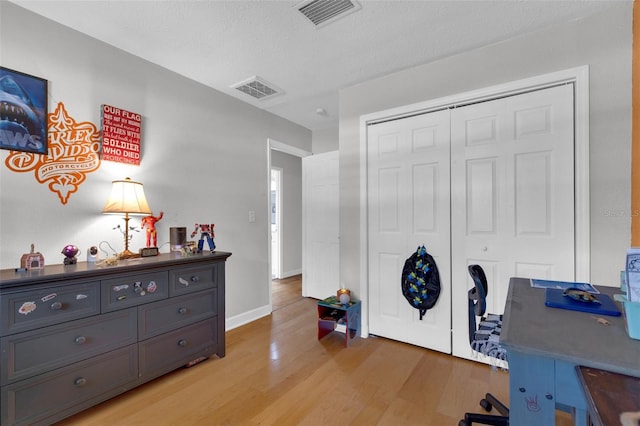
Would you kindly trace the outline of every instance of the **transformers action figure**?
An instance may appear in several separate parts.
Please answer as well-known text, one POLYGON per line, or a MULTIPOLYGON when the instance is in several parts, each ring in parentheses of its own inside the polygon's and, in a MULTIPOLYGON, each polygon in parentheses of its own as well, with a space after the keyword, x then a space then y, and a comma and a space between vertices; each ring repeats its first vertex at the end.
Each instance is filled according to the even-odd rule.
POLYGON ((209 248, 211 252, 215 251, 216 246, 213 240, 214 234, 214 224, 197 224, 196 222, 194 231, 191 234, 191 239, 195 236, 199 228, 201 235, 200 233, 200 238, 198 242, 198 253, 202 252, 204 244, 204 238, 206 237, 208 242, 209 248))

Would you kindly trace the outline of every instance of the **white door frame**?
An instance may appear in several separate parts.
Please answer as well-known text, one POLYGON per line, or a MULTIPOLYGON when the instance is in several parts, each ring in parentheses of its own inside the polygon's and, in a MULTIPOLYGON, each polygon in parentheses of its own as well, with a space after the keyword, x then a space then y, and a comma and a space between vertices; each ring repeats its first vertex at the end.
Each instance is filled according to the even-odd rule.
POLYGON ((362 302, 361 326, 362 336, 366 337, 369 333, 368 298, 368 219, 367 144, 368 137, 367 126, 377 122, 399 119, 408 116, 497 98, 566 83, 573 83, 575 90, 575 252, 575 276, 577 281, 590 282, 590 226, 589 195, 589 66, 584 66, 573 68, 445 97, 360 116, 360 278, 360 294, 362 302))
MULTIPOLYGON (((272 150, 278 151, 302 158, 313 154, 312 153, 297 147, 269 138, 267 140, 267 165, 268 175, 266 185, 266 193, 270 194, 271 188, 271 170, 272 166, 271 155, 272 150)), ((271 238, 271 221, 267 219, 266 223, 268 239, 268 245, 267 249, 269 266, 268 271, 268 276, 267 280, 269 289, 269 310, 272 311, 272 280, 271 276, 272 272, 272 256, 271 247, 272 243, 271 238)), ((267 202, 266 210, 268 213, 268 217, 270 217, 271 205, 271 198, 268 194, 266 198, 267 202)), ((280 250, 282 255, 282 244, 280 244, 280 250)), ((280 256, 280 262, 282 262, 282 256, 280 256)))

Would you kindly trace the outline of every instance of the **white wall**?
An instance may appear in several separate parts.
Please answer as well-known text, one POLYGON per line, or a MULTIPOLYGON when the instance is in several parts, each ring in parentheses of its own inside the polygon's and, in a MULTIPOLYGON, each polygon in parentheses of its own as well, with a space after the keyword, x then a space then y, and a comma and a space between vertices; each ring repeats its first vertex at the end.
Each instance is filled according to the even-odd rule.
POLYGON ((280 228, 282 243, 282 277, 288 277, 302 273, 302 161, 300 157, 273 150, 271 154, 271 163, 273 167, 283 168, 282 177, 282 224, 280 228))
POLYGON ((396 73, 345 89, 340 92, 340 229, 341 277, 344 282, 360 283, 359 275, 360 243, 359 193, 360 189, 359 117, 365 114, 447 96, 583 65, 590 66, 590 149, 591 281, 598 284, 615 286, 619 284, 618 271, 624 267, 625 254, 630 242, 630 173, 631 125, 632 2, 611 2, 610 9, 597 15, 516 38, 396 73))
POLYGON ((339 135, 338 126, 319 130, 313 130, 312 141, 313 154, 319 154, 338 150, 339 146, 339 135))
MULTIPOLYGON (((98 170, 90 174, 65 206, 45 185, 37 183, 33 173, 12 172, 3 164, 10 151, 0 150, 0 268, 13 268, 19 265, 20 258, 33 242, 49 264, 62 263, 60 251, 64 245, 72 243, 83 249, 107 239, 118 252, 123 248, 122 235, 111 228, 123 222, 120 218, 101 214, 113 180, 128 176, 143 183, 147 197, 154 212, 164 211, 165 217, 157 224, 159 245, 169 241, 169 227, 185 225, 190 233, 196 223, 215 223, 217 250, 233 252, 227 263, 227 321, 231 317, 261 315, 269 303, 269 261, 267 257, 269 240, 267 139, 271 138, 307 151, 311 151, 311 134, 309 130, 187 79, 6 2, 0 2, 0 62, 3 66, 49 80, 49 108, 51 112, 60 101, 75 120, 92 122, 99 127, 101 103, 142 114, 142 161, 139 167, 104 161, 98 170), (247 213, 252 210, 256 212, 256 223, 249 223, 247 213)), ((134 250, 144 245, 143 232, 135 235, 131 245, 134 250)), ((132 219, 131 224, 140 225, 139 219, 132 219)), ((161 247, 162 252, 169 251, 166 245, 161 247)))

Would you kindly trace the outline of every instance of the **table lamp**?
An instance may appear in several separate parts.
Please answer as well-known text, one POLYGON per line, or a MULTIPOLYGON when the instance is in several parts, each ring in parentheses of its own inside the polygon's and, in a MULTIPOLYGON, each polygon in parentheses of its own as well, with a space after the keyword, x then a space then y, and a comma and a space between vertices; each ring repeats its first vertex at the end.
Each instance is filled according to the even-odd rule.
POLYGON ((119 260, 139 256, 129 250, 129 215, 148 215, 152 213, 145 196, 142 183, 133 181, 128 177, 123 180, 114 180, 112 183, 112 190, 109 198, 102 212, 105 214, 124 214, 125 226, 125 232, 124 236, 125 246, 125 250, 118 255, 119 260))

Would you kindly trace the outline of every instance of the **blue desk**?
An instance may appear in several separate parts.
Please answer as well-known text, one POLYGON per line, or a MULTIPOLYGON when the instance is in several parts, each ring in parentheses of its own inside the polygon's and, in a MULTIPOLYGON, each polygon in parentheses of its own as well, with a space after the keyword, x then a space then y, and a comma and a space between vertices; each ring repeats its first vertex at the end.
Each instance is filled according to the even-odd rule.
MULTIPOLYGON (((623 317, 605 316, 610 325, 599 324, 592 314, 548 307, 544 305, 545 291, 531 287, 529 279, 511 278, 506 302, 500 343, 507 349, 510 374, 510 423, 519 426, 555 425, 555 408, 573 413, 574 425, 587 425, 587 401, 576 371, 575 366, 582 365, 633 376, 640 377, 640 340, 630 339, 626 331, 623 317)), ((604 294, 611 295, 620 291, 616 287, 597 287, 604 294)))

